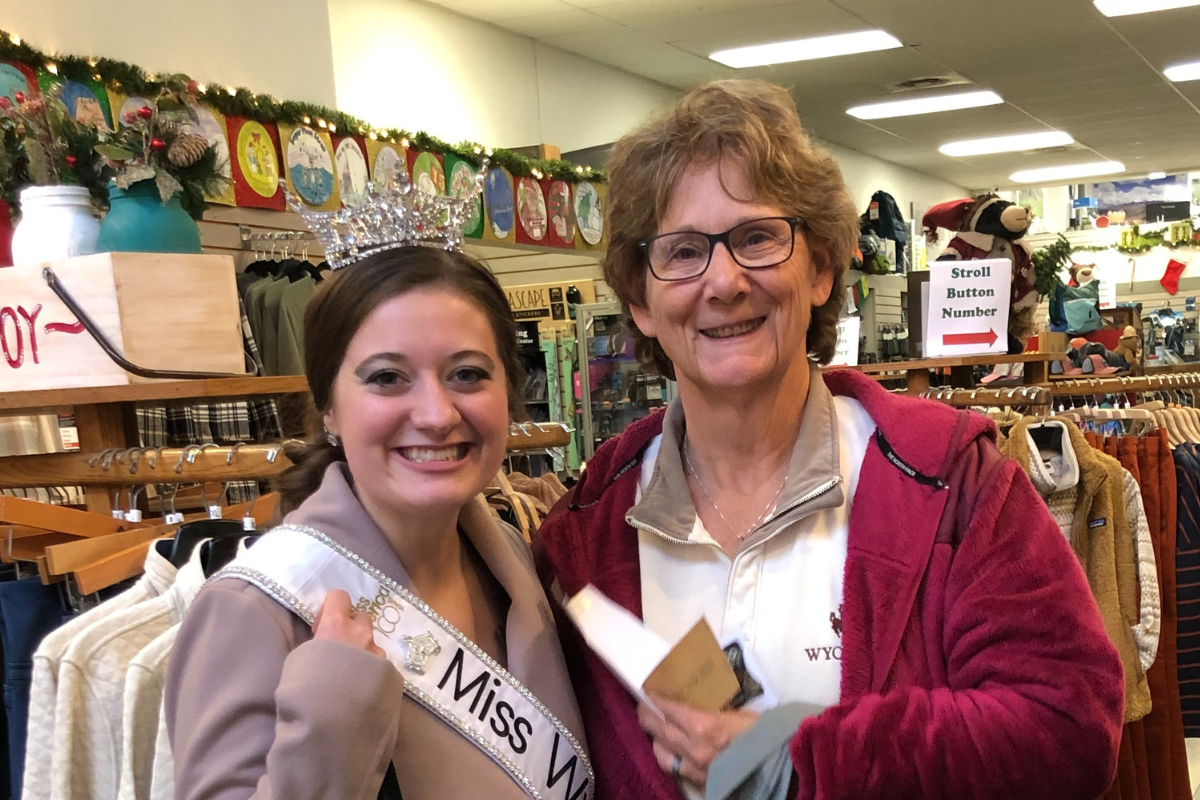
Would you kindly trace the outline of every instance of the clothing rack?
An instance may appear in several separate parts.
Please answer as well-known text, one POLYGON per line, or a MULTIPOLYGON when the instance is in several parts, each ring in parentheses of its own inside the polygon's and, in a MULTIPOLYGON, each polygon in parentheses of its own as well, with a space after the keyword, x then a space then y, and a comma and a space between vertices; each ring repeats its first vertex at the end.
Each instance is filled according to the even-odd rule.
POLYGON ((241 223, 238 227, 242 249, 265 253, 269 247, 272 256, 277 246, 281 247, 285 257, 294 249, 293 245, 304 244, 306 251, 309 244, 317 243, 316 237, 309 231, 291 230, 272 230, 256 231, 247 225, 241 223))
POLYGON ((510 430, 507 452, 511 453, 569 447, 574 430, 564 422, 513 423, 510 430))
MULTIPOLYGON (((88 487, 106 487, 149 484, 190 484, 216 481, 263 480, 278 476, 292 464, 283 451, 286 445, 300 440, 289 440, 281 443, 218 445, 212 443, 181 448, 110 448, 97 452, 62 453, 0 458, 0 488, 76 485, 88 487)), ((508 452, 525 452, 569 446, 572 429, 564 423, 516 423, 511 426, 507 448, 508 452)))
MULTIPOLYGON (((308 395, 307 383, 303 375, 243 378, 145 382, 126 385, 0 393, 0 415, 20 415, 67 412, 73 414, 80 452, 0 458, 0 488, 21 488, 38 484, 30 482, 43 479, 47 471, 65 471, 82 477, 91 471, 88 461, 107 450, 132 448, 139 445, 136 410, 139 405, 191 405, 200 402, 308 395)), ((107 486, 128 485, 130 480, 116 481, 110 479, 107 483, 88 481, 84 489, 88 511, 107 514, 113 510, 113 499, 107 486)), ((248 459, 235 460, 234 464, 226 465, 220 456, 208 456, 185 467, 206 465, 212 460, 219 460, 219 466, 230 468, 222 477, 250 463, 248 459)), ((278 470, 261 457, 255 461, 266 478, 278 470)), ((138 470, 144 473, 147 464, 143 457, 138 470)), ((56 485, 82 485, 72 480, 64 484, 60 479, 56 485)))
MULTIPOLYGON (((1049 384, 1053 396, 1073 396, 1149 392, 1178 388, 1191 388, 1200 387, 1200 371, 1193 371, 1137 376, 1128 376, 1101 378, 1073 378, 1053 381, 1049 384)), ((1200 365, 1195 366, 1200 370, 1200 365)))
POLYGON ((0 488, 76 485, 95 487, 143 484, 189 484, 209 481, 264 480, 279 475, 291 463, 280 453, 285 443, 237 445, 222 447, 215 444, 193 445, 183 448, 112 448, 90 453, 66 453, 0 458, 0 488))
POLYGON ((952 388, 929 389, 920 393, 921 397, 935 400, 956 407, 1003 406, 1050 406, 1052 395, 1047 386, 1016 386, 1005 388, 956 389, 952 388))

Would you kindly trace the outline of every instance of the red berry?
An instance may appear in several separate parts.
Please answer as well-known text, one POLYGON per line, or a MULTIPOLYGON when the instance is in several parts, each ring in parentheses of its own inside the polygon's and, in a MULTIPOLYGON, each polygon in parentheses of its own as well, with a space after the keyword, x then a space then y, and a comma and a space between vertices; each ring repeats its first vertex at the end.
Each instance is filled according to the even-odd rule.
POLYGON ((199 82, 193 79, 187 82, 186 89, 187 93, 194 95, 199 93, 199 82))
POLYGON ((77 158, 72 155, 66 155, 65 160, 67 166, 72 168, 76 166, 77 162, 77 158))
POLYGON ((153 111, 149 106, 144 106, 137 111, 138 115, 143 119, 150 119, 153 115, 153 111))
POLYGON ((25 93, 20 91, 14 92, 14 99, 19 103, 24 103, 26 99, 25 93))
POLYGON ((7 110, 11 108, 12 104, 8 97, 0 96, 0 109, 7 110))
POLYGON ((126 125, 132 125, 136 122, 138 118, 136 112, 130 111, 125 113, 123 118, 126 125))
POLYGON ((166 143, 160 139, 156 138, 151 140, 151 148, 155 150, 161 150, 166 147, 166 143))

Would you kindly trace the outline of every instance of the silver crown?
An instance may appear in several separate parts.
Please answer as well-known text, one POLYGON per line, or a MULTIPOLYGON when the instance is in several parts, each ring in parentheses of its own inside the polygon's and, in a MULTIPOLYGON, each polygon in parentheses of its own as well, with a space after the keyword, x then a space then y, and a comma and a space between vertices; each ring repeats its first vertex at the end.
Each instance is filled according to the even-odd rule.
POLYGON ((455 251, 462 246, 464 225, 480 211, 478 201, 488 169, 488 159, 484 158, 470 191, 459 197, 429 194, 417 187, 401 169, 389 180, 369 182, 366 193, 347 198, 346 207, 332 212, 314 211, 290 189, 285 191, 288 206, 299 215, 324 248, 327 263, 335 270, 377 253, 406 246, 424 246, 455 251))

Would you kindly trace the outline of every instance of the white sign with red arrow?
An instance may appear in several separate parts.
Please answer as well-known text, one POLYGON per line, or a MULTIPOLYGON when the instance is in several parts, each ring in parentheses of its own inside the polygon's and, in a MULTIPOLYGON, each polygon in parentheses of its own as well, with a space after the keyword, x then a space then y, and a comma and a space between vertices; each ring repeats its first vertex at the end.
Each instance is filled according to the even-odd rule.
POLYGON ((924 352, 927 357, 960 356, 978 354, 1007 352, 1007 332, 1012 264, 1009 259, 987 259, 968 261, 936 261, 930 263, 929 304, 924 352))

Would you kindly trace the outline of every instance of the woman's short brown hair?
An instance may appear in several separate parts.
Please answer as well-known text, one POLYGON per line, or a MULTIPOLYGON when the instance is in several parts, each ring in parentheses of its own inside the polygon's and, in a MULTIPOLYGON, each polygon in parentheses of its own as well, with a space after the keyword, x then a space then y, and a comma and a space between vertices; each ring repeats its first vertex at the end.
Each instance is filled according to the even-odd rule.
MULTIPOLYGON (((787 214, 800 218, 815 266, 833 272, 833 290, 824 305, 813 308, 806 340, 808 349, 819 363, 829 363, 835 352, 839 314, 844 301, 843 276, 857 244, 858 229, 857 214, 840 170, 831 155, 811 143, 788 91, 778 86, 757 80, 730 80, 708 83, 687 93, 671 110, 618 141, 610 160, 609 209, 610 243, 603 266, 604 277, 626 309, 646 304, 647 265, 640 243, 654 234, 670 203, 675 186, 689 167, 731 158, 743 165, 757 201, 777 205, 787 214)), ((645 336, 631 323, 638 356, 671 378, 675 368, 657 341, 645 336)))

